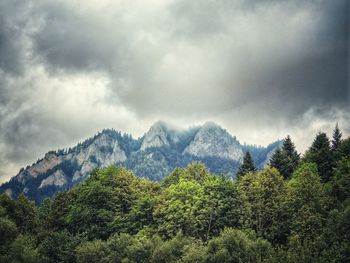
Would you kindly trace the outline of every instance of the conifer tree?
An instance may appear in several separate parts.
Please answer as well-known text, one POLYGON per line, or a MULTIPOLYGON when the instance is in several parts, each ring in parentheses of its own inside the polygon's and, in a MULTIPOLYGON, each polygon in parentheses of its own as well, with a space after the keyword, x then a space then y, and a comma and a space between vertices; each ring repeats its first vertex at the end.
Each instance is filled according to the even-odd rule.
POLYGON ((342 142, 342 134, 338 126, 338 123, 337 123, 333 132, 332 144, 331 148, 333 149, 331 150, 337 150, 341 144, 342 142))
POLYGON ((300 158, 300 157, 297 151, 296 151, 294 143, 292 141, 290 136, 289 135, 284 139, 283 144, 281 149, 277 149, 270 159, 270 166, 276 168, 281 174, 285 179, 289 179, 297 166, 299 162, 300 158))
POLYGON ((240 166, 236 175, 237 177, 238 178, 245 175, 246 174, 250 172, 255 172, 257 169, 254 164, 253 160, 249 151, 247 151, 243 159, 243 162, 241 166, 240 166))
POLYGON ((333 156, 331 150, 330 142, 328 137, 327 137, 326 133, 321 132, 316 135, 316 136, 310 148, 309 149, 306 153, 304 159, 307 162, 311 162, 316 163, 319 174, 323 182, 327 182, 330 179, 333 165, 333 156))
POLYGON ((277 148, 273 154, 270 159, 270 166, 275 168, 280 171, 283 165, 284 159, 281 148, 277 148))

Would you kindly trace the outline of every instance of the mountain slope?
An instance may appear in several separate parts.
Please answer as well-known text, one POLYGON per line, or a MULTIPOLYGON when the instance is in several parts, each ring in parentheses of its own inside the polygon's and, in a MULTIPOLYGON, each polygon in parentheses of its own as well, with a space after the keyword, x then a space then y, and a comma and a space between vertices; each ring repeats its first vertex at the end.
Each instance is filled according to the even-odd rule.
POLYGON ((22 192, 32 199, 39 203, 45 198, 53 195, 60 191, 68 189, 85 179, 93 169, 107 166, 111 164, 119 164, 132 170, 136 175, 159 181, 176 167, 183 167, 194 161, 202 161, 212 173, 223 174, 233 178, 246 150, 250 150, 257 166, 261 168, 265 165, 271 153, 280 145, 278 141, 265 148, 245 145, 241 145, 237 139, 215 123, 207 122, 203 126, 191 128, 183 131, 179 131, 162 122, 156 122, 142 138, 135 139, 130 136, 111 129, 104 130, 93 137, 67 150, 50 151, 44 157, 33 164, 23 169, 8 182, 0 186, 0 192, 5 192, 12 197, 16 197, 22 192))

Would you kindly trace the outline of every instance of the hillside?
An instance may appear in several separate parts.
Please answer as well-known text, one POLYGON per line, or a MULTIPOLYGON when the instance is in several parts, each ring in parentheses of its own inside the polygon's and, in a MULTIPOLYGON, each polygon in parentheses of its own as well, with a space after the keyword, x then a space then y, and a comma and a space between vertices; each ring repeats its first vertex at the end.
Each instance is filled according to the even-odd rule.
MULTIPOLYGON (((349 262, 350 242, 349 232, 350 224, 350 137, 342 141, 341 136, 335 136, 331 143, 325 133, 319 133, 305 154, 301 158, 289 136, 285 139, 280 149, 271 156, 271 165, 259 171, 243 173, 237 180, 211 174, 201 162, 194 162, 183 168, 177 168, 165 177, 161 183, 136 176, 128 169, 114 165, 94 170, 84 182, 45 201, 37 207, 22 194, 15 201, 4 194, 0 194, 0 262, 54 262, 89 263, 99 262, 168 263, 217 263, 222 262, 281 263, 308 262, 312 263, 349 262)), ((172 144, 172 140, 164 136, 157 139, 157 143, 172 144)))
POLYGON ((203 126, 195 127, 185 130, 177 130, 162 122, 156 122, 141 138, 135 139, 131 136, 111 129, 107 129, 69 149, 48 152, 44 157, 33 164, 23 169, 7 183, 3 184, 0 188, 0 192, 5 192, 14 199, 22 192, 38 204, 46 197, 52 196, 60 191, 66 190, 86 179, 93 169, 106 167, 112 164, 117 164, 128 168, 138 176, 147 178, 154 181, 159 181, 176 167, 183 167, 194 161, 200 161, 207 166, 210 172, 227 176, 233 178, 242 160, 245 151, 249 150, 257 167, 262 168, 267 162, 270 156, 279 145, 279 141, 271 144, 267 147, 260 147, 241 145, 237 139, 215 123, 207 122, 203 126))

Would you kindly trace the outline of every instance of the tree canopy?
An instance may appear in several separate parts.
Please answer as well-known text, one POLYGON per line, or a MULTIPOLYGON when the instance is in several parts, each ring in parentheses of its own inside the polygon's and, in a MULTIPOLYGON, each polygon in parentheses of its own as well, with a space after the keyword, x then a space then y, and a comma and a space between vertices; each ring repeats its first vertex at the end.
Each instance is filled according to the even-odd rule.
POLYGON ((39 208, 23 194, 13 201, 5 194, 0 194, 0 262, 85 262, 152 262, 156 263, 179 262, 201 262, 205 263, 224 262, 350 262, 350 169, 349 139, 340 140, 335 151, 325 133, 319 133, 305 155, 301 159, 289 137, 286 138, 282 146, 271 158, 270 166, 257 170, 247 152, 242 165, 242 172, 237 180, 213 174, 201 163, 195 162, 185 167, 176 168, 160 183, 138 177, 125 168, 113 165, 102 169, 96 169, 85 182, 50 199, 44 200, 39 208))

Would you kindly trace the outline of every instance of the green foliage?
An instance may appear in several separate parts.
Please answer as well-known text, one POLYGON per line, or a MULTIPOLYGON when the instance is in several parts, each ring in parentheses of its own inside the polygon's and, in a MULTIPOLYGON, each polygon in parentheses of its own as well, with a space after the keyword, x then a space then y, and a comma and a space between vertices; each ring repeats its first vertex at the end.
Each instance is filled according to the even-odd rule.
POLYGON ((319 134, 301 162, 289 137, 285 140, 282 149, 275 152, 272 160, 280 163, 280 169, 267 166, 261 171, 250 170, 235 181, 223 176, 216 176, 210 173, 202 163, 195 162, 184 168, 177 168, 160 184, 137 177, 125 168, 114 166, 94 171, 85 182, 68 191, 57 194, 54 198, 44 200, 38 209, 22 194, 14 201, 4 194, 0 196, 0 262, 120 262, 183 263, 196 262, 201 263, 224 262, 284 262, 288 263, 309 262, 350 262, 350 161, 348 153, 349 139, 342 140, 336 150, 331 150, 326 135, 319 134), (283 177, 279 171, 284 171, 283 177))
POLYGON ((285 183, 283 178, 275 168, 266 167, 264 170, 256 174, 248 174, 239 180, 239 187, 246 201, 246 210, 250 211, 251 213, 249 226, 256 230, 257 236, 273 239, 274 234, 272 227, 279 221, 278 216, 279 208, 283 200, 283 196, 285 195, 285 183))
POLYGON ((332 144, 331 146, 332 150, 338 150, 342 142, 342 134, 338 126, 338 123, 337 123, 335 128, 333 132, 332 140, 332 144))
POLYGON ((326 194, 324 186, 321 183, 320 177, 317 172, 317 168, 315 164, 303 163, 296 171, 293 175, 292 179, 289 181, 287 190, 286 201, 288 211, 291 217, 291 221, 290 225, 292 233, 297 234, 301 240, 311 239, 315 239, 320 233, 324 224, 325 209, 326 201, 326 194))
POLYGON ((40 254, 37 245, 37 241, 34 236, 28 235, 19 235, 15 241, 11 244, 7 258, 8 262, 29 263, 38 263, 47 262, 47 259, 40 254))
POLYGON ((331 151, 329 139, 325 133, 318 133, 310 148, 309 149, 306 153, 304 157, 304 162, 314 163, 317 165, 317 169, 321 178, 323 182, 327 182, 330 178, 332 173, 333 163, 333 155, 331 151))
POLYGON ((81 245, 76 249, 77 263, 92 263, 99 262, 103 263, 112 262, 109 257, 110 253, 109 251, 106 243, 101 241, 102 240, 95 240, 88 242, 84 243, 81 245))
POLYGON ((272 252, 272 248, 271 244, 267 241, 256 237, 254 233, 250 232, 247 233, 240 230, 227 228, 217 237, 212 239, 208 244, 208 258, 207 262, 213 263, 228 262, 266 262, 270 257, 272 252))
POLYGON ((58 262, 71 263, 76 262, 76 258, 75 251, 76 247, 86 239, 80 238, 82 237, 72 235, 67 231, 66 230, 59 232, 51 232, 44 236, 40 244, 39 249, 40 253, 46 257, 51 262, 60 263, 58 262))
POLYGON ((350 158, 350 137, 346 139, 342 141, 342 142, 338 150, 341 155, 341 157, 343 157, 350 158))
POLYGON ((16 238, 18 234, 18 231, 15 223, 8 219, 3 217, 0 217, 0 254, 3 254, 7 250, 9 246, 16 238))
POLYGON ((198 163, 195 163, 183 169, 176 169, 163 183, 164 187, 158 199, 157 205, 155 209, 155 219, 158 225, 158 231, 163 235, 168 237, 173 236, 180 230, 186 235, 194 236, 207 241, 212 235, 217 235, 224 226, 237 226, 239 223, 239 217, 243 210, 241 202, 238 197, 238 193, 233 182, 223 177, 217 177, 209 174, 203 165, 198 163))
POLYGON ((300 157, 295 148, 295 146, 291 139, 289 135, 284 139, 283 143, 282 148, 275 151, 270 160, 270 166, 276 168, 281 174, 285 179, 289 179, 297 166, 299 162, 300 158, 300 157))
POLYGON ((249 151, 247 151, 243 159, 243 162, 241 166, 240 166, 236 175, 237 178, 239 178, 244 175, 250 172, 254 172, 258 169, 255 166, 249 151))
POLYGON ((330 184, 330 188, 331 193, 334 198, 334 200, 339 202, 343 202, 348 199, 350 199, 350 159, 344 158, 343 158, 339 161, 338 161, 335 167, 334 172, 334 177, 331 179, 330 184))

